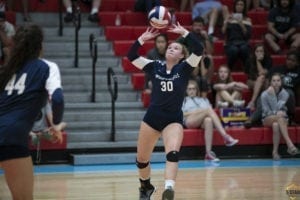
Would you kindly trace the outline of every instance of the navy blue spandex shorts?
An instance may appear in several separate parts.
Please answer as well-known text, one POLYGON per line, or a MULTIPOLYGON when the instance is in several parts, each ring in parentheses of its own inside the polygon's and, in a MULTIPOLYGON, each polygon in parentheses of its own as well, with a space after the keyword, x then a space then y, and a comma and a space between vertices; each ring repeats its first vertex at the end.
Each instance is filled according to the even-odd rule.
POLYGON ((3 161, 13 159, 26 157, 30 156, 30 153, 28 148, 23 146, 17 145, 9 145, 7 146, 0 146, 0 161, 3 161))
POLYGON ((178 123, 182 125, 183 121, 183 115, 182 111, 176 112, 172 112, 165 110, 161 109, 160 107, 150 106, 147 111, 143 119, 143 121, 153 128, 154 129, 161 132, 163 129, 171 123, 178 123))

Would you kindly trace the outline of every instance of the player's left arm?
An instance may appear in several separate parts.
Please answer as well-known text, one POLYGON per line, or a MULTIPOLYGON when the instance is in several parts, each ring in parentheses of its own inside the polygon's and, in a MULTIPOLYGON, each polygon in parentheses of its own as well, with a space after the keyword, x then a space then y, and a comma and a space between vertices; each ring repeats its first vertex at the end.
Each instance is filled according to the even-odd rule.
POLYGON ((191 47, 190 45, 191 54, 186 58, 186 62, 191 66, 194 67, 198 67, 198 65, 202 57, 203 51, 204 50, 202 42, 193 34, 192 34, 178 23, 176 24, 178 25, 173 24, 173 27, 168 30, 168 32, 172 32, 174 33, 181 34, 183 38, 186 38, 191 41, 191 47))

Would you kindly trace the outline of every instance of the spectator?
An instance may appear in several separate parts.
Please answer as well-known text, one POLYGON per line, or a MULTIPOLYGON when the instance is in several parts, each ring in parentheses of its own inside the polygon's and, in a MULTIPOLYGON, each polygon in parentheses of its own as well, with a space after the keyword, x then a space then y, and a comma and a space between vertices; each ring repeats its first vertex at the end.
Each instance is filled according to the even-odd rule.
POLYGON ((278 6, 270 10, 268 17, 268 32, 265 36, 266 41, 273 51, 277 54, 281 54, 282 50, 278 42, 281 40, 290 46, 291 49, 298 49, 300 46, 300 33, 296 31, 298 20, 299 11, 297 12, 294 5, 293 0, 278 0, 278 6))
POLYGON ((12 47, 13 42, 13 38, 12 38, 15 34, 15 29, 13 25, 7 21, 6 20, 5 14, 4 12, 0 12, 0 35, 1 49, 2 55, 1 59, 4 61, 4 65, 5 64, 10 54, 10 51, 12 47))
POLYGON ((248 76, 247 84, 249 88, 253 90, 253 93, 251 99, 248 104, 247 107, 254 111, 255 108, 255 103, 257 98, 260 94, 262 90, 264 90, 267 84, 267 80, 266 77, 269 70, 272 66, 272 60, 270 56, 267 52, 263 44, 259 44, 254 47, 254 49, 252 55, 247 62, 245 71, 248 76))
MULTIPOLYGON (((195 35, 196 39, 197 37, 203 45, 204 47, 204 53, 200 62, 197 68, 194 69, 193 74, 193 78, 197 80, 201 92, 201 96, 206 97, 207 93, 210 89, 211 80, 214 72, 213 61, 212 57, 213 49, 212 41, 209 38, 207 31, 205 30, 205 26, 204 21, 202 17, 196 17, 193 21, 192 23, 191 34, 195 35)), ((181 37, 177 39, 177 41, 183 44, 188 48, 189 52, 191 52, 192 41, 188 40, 188 38, 185 38, 181 37)))
MULTIPOLYGON (((98 14, 99 8, 101 4, 101 0, 87 0, 84 2, 91 4, 91 9, 90 13, 88 17, 88 20, 92 22, 99 22, 100 20, 98 14)), ((66 14, 64 18, 64 21, 67 23, 71 22, 73 19, 74 18, 72 4, 71 0, 63 0, 64 5, 66 9, 66 14)))
MULTIPOLYGON (((31 18, 28 11, 29 9, 29 1, 27 0, 22 0, 23 12, 23 18, 25 22, 30 22, 31 20, 31 18)), ((15 10, 13 9, 14 7, 14 0, 8 0, 7 3, 8 10, 15 10)))
POLYGON ((216 95, 216 106, 219 107, 227 107, 231 105, 235 107, 243 107, 245 102, 244 100, 240 100, 242 97, 242 92, 244 89, 248 89, 247 85, 241 82, 235 82, 232 78, 230 71, 230 70, 227 66, 223 65, 219 68, 218 73, 217 80, 213 87, 217 92, 216 95))
POLYGON ((287 125, 288 120, 286 104, 289 97, 289 93, 282 87, 282 83, 281 74, 275 73, 271 76, 271 83, 269 88, 262 93, 261 99, 262 105, 262 109, 263 125, 268 127, 272 127, 273 133, 273 149, 272 154, 274 160, 279 160, 280 156, 278 153, 278 149, 280 141, 280 135, 282 135, 288 147, 287 152, 292 155, 295 155, 300 153, 291 140, 288 133, 287 125))
POLYGON ((289 118, 293 120, 294 118, 296 105, 300 107, 300 55, 299 51, 293 50, 294 51, 289 51, 287 54, 286 64, 284 65, 272 67, 270 71, 270 76, 274 73, 279 73, 283 75, 283 82, 282 84, 283 86, 289 94, 290 97, 289 97, 287 105, 288 109, 289 118))
POLYGON ((206 151, 205 160, 217 162, 219 161, 215 154, 212 150, 213 132, 214 125, 220 134, 224 139, 226 146, 232 146, 239 142, 237 139, 233 139, 230 135, 228 135, 222 125, 218 116, 212 108, 207 98, 203 98, 198 96, 199 91, 200 92, 196 81, 190 80, 187 87, 187 92, 186 90, 187 95, 184 99, 182 108, 184 117, 184 124, 186 128, 203 128, 205 133, 204 137, 205 139, 205 147, 206 151))
POLYGON ((245 0, 235 0, 234 2, 233 13, 229 15, 227 19, 225 19, 222 29, 223 34, 225 34, 226 38, 225 42, 225 46, 224 46, 228 61, 227 63, 229 68, 233 69, 236 62, 239 58, 241 60, 244 66, 250 52, 249 40, 251 36, 252 24, 251 19, 247 17, 247 10, 245 0))
MULTIPOLYGON (((296 106, 300 106, 300 57, 299 52, 295 51, 289 51, 287 55, 287 57, 286 64, 284 65, 272 67, 269 71, 267 78, 269 81, 271 75, 275 73, 279 73, 283 75, 282 81, 283 79, 282 87, 289 93, 289 97, 286 104, 287 108, 287 113, 289 117, 289 123, 292 124, 294 123, 295 112, 296 106)), ((262 109, 261 100, 259 96, 256 102, 256 107, 255 112, 253 112, 250 118, 245 123, 245 127, 248 128, 252 127, 254 125, 260 125, 261 120, 262 116, 262 109)))
POLYGON ((194 6, 192 10, 192 19, 194 19, 197 17, 201 16, 204 20, 204 21, 208 23, 208 33, 211 37, 214 34, 215 26, 220 13, 222 13, 223 17, 223 19, 226 19, 228 14, 228 10, 227 6, 223 6, 218 0, 204 0, 200 2, 197 2, 194 6))
MULTIPOLYGON (((168 43, 168 37, 166 34, 162 33, 155 37, 155 47, 151 49, 147 52, 147 58, 153 60, 158 60, 164 63, 165 61, 165 54, 167 49, 168 43)), ((152 84, 148 75, 145 72, 145 83, 144 90, 145 92, 150 94, 152 89, 152 84)))

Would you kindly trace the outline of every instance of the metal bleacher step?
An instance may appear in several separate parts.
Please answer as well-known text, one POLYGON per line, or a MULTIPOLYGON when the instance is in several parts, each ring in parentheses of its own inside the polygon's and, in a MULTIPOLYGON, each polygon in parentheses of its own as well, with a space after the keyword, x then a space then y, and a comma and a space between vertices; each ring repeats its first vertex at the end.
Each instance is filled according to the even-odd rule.
MULTIPOLYGON (((101 154, 73 154, 71 155, 72 159, 72 164, 75 165, 81 165, 110 164, 131 164, 135 165, 136 155, 136 153, 105 153, 101 154)), ((151 162, 165 162, 165 153, 163 152, 154 152, 151 158, 151 162)))

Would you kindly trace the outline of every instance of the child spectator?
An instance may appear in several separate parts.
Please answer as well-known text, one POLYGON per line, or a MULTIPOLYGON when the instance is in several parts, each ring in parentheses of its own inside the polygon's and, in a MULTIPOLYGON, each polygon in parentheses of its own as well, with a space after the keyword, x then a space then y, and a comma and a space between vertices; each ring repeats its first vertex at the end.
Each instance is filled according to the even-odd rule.
POLYGON ((218 73, 217 80, 213 87, 216 92, 216 106, 219 107, 227 107, 231 105, 235 107, 243 107, 245 102, 244 100, 240 100, 242 96, 241 94, 244 89, 248 89, 247 85, 241 82, 237 82, 233 81, 230 71, 230 70, 227 66, 223 65, 219 68, 218 73))
POLYGON ((296 31, 298 20, 299 11, 297 12, 294 5, 293 0, 278 0, 278 6, 270 10, 268 17, 268 32, 265 36, 266 41, 273 51, 277 54, 281 54, 282 50, 278 42, 281 40, 290 46, 291 49, 296 49, 300 47, 300 33, 296 31))
POLYGON ((218 116, 212 108, 207 98, 203 98, 198 96, 200 92, 196 81, 190 80, 187 87, 187 92, 186 90, 187 95, 184 100, 182 108, 184 117, 184 124, 186 128, 203 128, 205 133, 204 137, 205 139, 205 150, 206 148, 205 160, 213 161, 214 162, 218 162, 220 158, 217 158, 215 153, 212 151, 213 131, 214 125, 219 133, 224 139, 226 146, 232 146, 239 142, 238 140, 233 138, 229 135, 226 132, 222 125, 218 116))
POLYGON ((278 149, 280 141, 280 135, 282 135, 288 147, 287 152, 292 155, 300 154, 300 152, 295 146, 291 140, 289 136, 287 128, 288 120, 286 104, 289 97, 289 93, 282 87, 282 83, 281 74, 276 73, 271 76, 271 83, 269 88, 262 93, 261 99, 262 105, 262 109, 263 125, 272 128, 273 132, 273 149, 272 154, 274 160, 279 160, 280 156, 278 153, 278 149))
POLYGON ((228 16, 225 20, 222 29, 222 33, 225 34, 226 38, 225 42, 225 46, 224 46, 228 61, 227 63, 229 68, 232 70, 237 60, 240 59, 244 66, 250 52, 249 40, 251 36, 252 25, 251 20, 247 15, 247 9, 246 5, 245 0, 235 0, 234 2, 233 13, 228 16))
POLYGON ((272 60, 270 56, 267 52, 263 44, 259 44, 255 46, 252 54, 248 61, 247 60, 245 71, 248 76, 247 84, 249 88, 253 90, 253 93, 251 99, 248 104, 247 107, 254 111, 255 107, 255 103, 257 98, 261 92, 266 87, 267 81, 266 77, 270 68, 272 67, 272 60))

